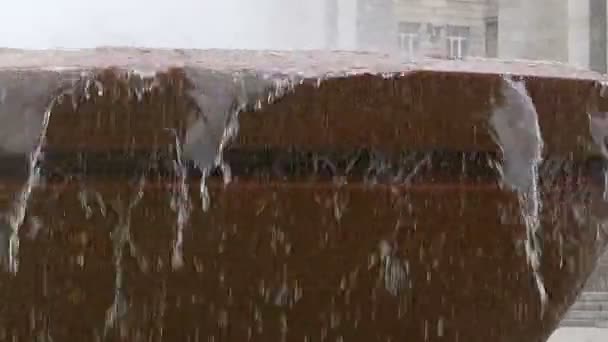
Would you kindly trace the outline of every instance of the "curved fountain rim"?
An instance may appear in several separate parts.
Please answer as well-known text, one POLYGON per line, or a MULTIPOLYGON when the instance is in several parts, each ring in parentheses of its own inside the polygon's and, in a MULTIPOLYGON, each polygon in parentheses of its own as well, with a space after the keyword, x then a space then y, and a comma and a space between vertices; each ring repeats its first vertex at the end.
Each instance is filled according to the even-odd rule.
POLYGON ((369 52, 307 50, 303 51, 276 51, 236 50, 152 49, 110 47, 104 48, 69 50, 27 50, 0 48, 0 71, 25 71, 40 70, 59 72, 88 71, 111 68, 126 70, 134 70, 148 75, 174 68, 190 68, 235 74, 240 72, 282 76, 293 76, 305 78, 329 78, 369 74, 390 77, 421 71, 429 71, 453 73, 508 75, 597 81, 603 84, 608 83, 608 75, 558 62, 519 60, 504 60, 480 58, 470 58, 463 60, 426 59, 415 61, 408 61, 397 55, 369 52))

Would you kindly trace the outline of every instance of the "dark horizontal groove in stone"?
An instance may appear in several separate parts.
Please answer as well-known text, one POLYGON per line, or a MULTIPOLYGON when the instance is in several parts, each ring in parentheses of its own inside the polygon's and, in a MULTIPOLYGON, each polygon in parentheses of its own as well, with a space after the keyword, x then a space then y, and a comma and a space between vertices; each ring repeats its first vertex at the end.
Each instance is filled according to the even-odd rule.
MULTIPOLYGON (((501 177, 495 165, 500 163, 500 156, 493 152, 470 152, 443 150, 425 151, 414 151, 389 154, 384 154, 364 149, 347 151, 311 151, 267 149, 253 149, 231 148, 224 153, 224 160, 230 166, 232 178, 253 181, 279 181, 286 182, 339 180, 344 178, 351 182, 395 184, 447 182, 495 182, 501 177)), ((151 178, 174 179, 176 175, 174 164, 175 160, 172 152, 161 152, 135 151, 130 153, 120 152, 73 152, 47 151, 41 164, 41 174, 49 181, 78 177, 109 179, 125 179, 144 174, 151 178)), ((597 156, 582 160, 548 156, 540 169, 541 182, 559 182, 568 179, 588 179, 603 185, 603 172, 607 167, 607 162, 597 156)), ((27 156, 0 155, 0 179, 23 179, 29 170, 27 156)), ((197 179, 202 176, 192 160, 184 162, 189 179, 197 179)), ((222 177, 221 171, 215 168, 210 175, 213 179, 222 177)))

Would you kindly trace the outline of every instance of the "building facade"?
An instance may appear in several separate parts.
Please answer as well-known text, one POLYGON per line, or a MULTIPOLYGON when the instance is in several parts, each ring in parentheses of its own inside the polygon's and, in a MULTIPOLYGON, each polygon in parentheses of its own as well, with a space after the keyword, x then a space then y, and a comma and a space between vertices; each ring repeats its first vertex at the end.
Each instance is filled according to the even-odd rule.
POLYGON ((407 56, 416 57, 424 56, 431 57, 457 59, 469 56, 495 56, 497 45, 497 6, 494 5, 494 1, 482 0, 470 0, 466 1, 450 0, 395 0, 395 13, 397 29, 396 43, 402 53, 407 56))
POLYGON ((503 58, 518 58, 559 61, 601 72, 606 72, 607 64, 607 34, 608 30, 607 21, 608 10, 606 4, 606 0, 499 0, 499 56, 503 58))
POLYGON ((396 51, 409 58, 431 57, 457 59, 468 57, 495 57, 507 59, 525 59, 558 61, 606 73, 608 62, 608 7, 605 0, 386 0, 326 0, 326 47, 334 49, 396 51))
POLYGON ((477 56, 495 56, 497 52, 497 0, 329 0, 325 0, 326 30, 326 46, 333 49, 397 51, 409 57, 430 56, 444 58, 461 58, 472 55, 477 56))
POLYGON ((397 6, 394 0, 358 0, 357 16, 356 20, 357 36, 357 48, 367 50, 379 50, 390 51, 396 49, 397 24, 397 6))

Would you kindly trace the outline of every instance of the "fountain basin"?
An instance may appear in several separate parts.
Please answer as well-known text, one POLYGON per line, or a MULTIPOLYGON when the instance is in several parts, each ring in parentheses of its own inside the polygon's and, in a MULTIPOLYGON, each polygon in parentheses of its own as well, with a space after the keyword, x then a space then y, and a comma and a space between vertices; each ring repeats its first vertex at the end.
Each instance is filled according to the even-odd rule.
POLYGON ((216 340, 225 341, 326 340, 363 341, 412 339, 418 341, 546 341, 578 294, 606 244, 603 220, 608 212, 603 196, 605 162, 590 133, 589 112, 605 112, 602 76, 559 65, 488 61, 403 63, 390 56, 357 53, 177 51, 147 51, 128 49, 102 49, 76 52, 27 52, 11 50, 0 52, 0 119, 7 123, 0 130, 1 211, 9 213, 28 174, 28 154, 37 145, 44 110, 51 105, 40 168, 43 181, 34 188, 19 235, 19 271, 0 273, 0 337, 28 340, 41 336, 55 340, 216 340), (524 83, 536 110, 544 144, 543 161, 539 168, 542 251, 540 269, 549 298, 543 307, 525 251, 526 229, 516 194, 503 185, 495 164, 501 164, 502 150, 492 137, 488 118, 505 100, 500 87, 506 74, 524 83), (203 211, 199 186, 201 176, 205 175, 210 207, 203 211))

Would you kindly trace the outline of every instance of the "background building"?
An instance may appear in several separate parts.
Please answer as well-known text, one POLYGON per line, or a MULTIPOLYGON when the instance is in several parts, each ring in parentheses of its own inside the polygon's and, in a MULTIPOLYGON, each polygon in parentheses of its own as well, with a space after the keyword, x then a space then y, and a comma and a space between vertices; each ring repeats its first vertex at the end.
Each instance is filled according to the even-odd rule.
POLYGON ((499 31, 499 58, 521 58, 559 61, 598 71, 605 72, 607 67, 607 11, 606 0, 500 0, 498 13, 499 31))
POLYGON ((397 51, 412 58, 424 56, 443 58, 463 58, 467 56, 497 56, 498 46, 498 0, 355 0, 325 0, 326 32, 327 48, 346 49, 397 51))
POLYGON ((429 57, 458 59, 468 57, 495 57, 509 59, 525 59, 558 61, 606 73, 608 62, 608 30, 607 21, 608 11, 606 0, 390 0, 325 0, 326 28, 326 47, 337 49, 351 49, 397 51, 409 58, 429 57))
POLYGON ((397 0, 395 4, 395 16, 397 20, 397 43, 401 52, 411 57, 428 56, 442 58, 462 58, 468 56, 495 56, 497 33, 496 24, 497 10, 492 1, 482 0, 456 1, 418 0, 397 0))

